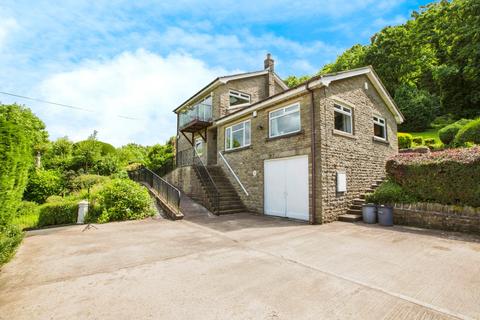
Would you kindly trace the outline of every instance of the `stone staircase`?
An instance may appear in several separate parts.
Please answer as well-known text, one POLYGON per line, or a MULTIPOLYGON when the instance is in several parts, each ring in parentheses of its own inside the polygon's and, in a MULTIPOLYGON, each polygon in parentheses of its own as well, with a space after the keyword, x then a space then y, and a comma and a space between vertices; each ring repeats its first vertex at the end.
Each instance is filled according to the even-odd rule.
MULTIPOLYGON (((206 166, 209 175, 212 179, 216 187, 214 187, 209 183, 205 183, 208 177, 199 176, 199 179, 206 194, 207 195, 205 204, 207 208, 216 208, 216 214, 228 214, 241 212, 245 212, 246 209, 235 189, 221 167, 216 165, 206 166), (218 189, 218 195, 215 194, 218 189)), ((198 201, 203 199, 194 199, 198 201)), ((201 171, 197 171, 198 175, 201 171)))
POLYGON ((348 222, 354 222, 362 220, 362 205, 365 204, 365 199, 368 194, 373 193, 378 186, 386 179, 381 177, 381 179, 375 180, 367 190, 357 198, 353 200, 351 206, 347 209, 347 213, 339 216, 338 219, 339 221, 348 222))

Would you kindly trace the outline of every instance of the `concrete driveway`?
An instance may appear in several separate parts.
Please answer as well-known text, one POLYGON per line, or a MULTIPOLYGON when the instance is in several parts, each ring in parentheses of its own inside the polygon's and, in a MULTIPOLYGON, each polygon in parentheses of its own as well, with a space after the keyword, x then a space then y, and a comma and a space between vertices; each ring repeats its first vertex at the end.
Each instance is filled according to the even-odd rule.
POLYGON ((105 224, 82 232, 85 226, 74 226, 31 232, 24 241, 13 261, 2 268, 0 276, 0 319, 13 319, 456 319, 480 319, 480 243, 478 238, 396 227, 386 228, 338 222, 325 225, 313 226, 272 218, 238 214, 220 217, 195 216, 183 221, 150 220, 105 224))

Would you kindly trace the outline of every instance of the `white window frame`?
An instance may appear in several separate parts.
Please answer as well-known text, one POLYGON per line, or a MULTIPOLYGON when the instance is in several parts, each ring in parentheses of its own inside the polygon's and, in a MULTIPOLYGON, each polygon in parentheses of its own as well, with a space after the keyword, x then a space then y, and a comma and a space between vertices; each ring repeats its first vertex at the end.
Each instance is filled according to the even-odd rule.
POLYGON ((198 156, 202 156, 204 151, 205 144, 203 138, 199 137, 197 139, 196 137, 194 144, 194 148, 198 156), (199 153, 197 149, 200 144, 202 147, 201 151, 199 153))
POLYGON ((228 151, 242 148, 250 146, 251 144, 252 137, 251 132, 251 120, 249 119, 232 125, 225 128, 225 150, 228 151), (243 138, 243 145, 242 145, 238 147, 233 147, 233 133, 242 130, 244 131, 243 138), (246 127, 246 123, 250 123, 250 140, 248 144, 246 144, 246 132, 245 134, 246 127), (234 131, 233 127, 241 124, 243 124, 243 128, 242 129, 238 129, 234 131), (229 135, 229 139, 227 139, 227 132, 230 131, 229 135), (231 146, 227 145, 229 140, 230 140, 231 144, 231 146))
POLYGON ((229 108, 233 109, 249 105, 251 104, 251 96, 250 94, 235 90, 229 90, 229 108), (245 103, 232 106, 230 104, 230 96, 240 97, 238 98, 247 99, 248 97, 248 102, 245 103))
POLYGON ((385 118, 383 118, 379 116, 374 115, 373 117, 373 121, 374 125, 378 125, 384 128, 383 133, 384 131, 384 136, 382 137, 375 135, 375 128, 374 131, 374 135, 375 139, 380 139, 384 141, 387 141, 387 127, 385 118), (382 122, 383 120, 383 124, 382 122))
POLYGON ((353 125, 353 108, 345 106, 341 104, 337 103, 335 103, 334 106, 334 119, 335 117, 335 112, 337 112, 344 115, 349 116, 350 126, 351 132, 340 130, 335 128, 335 120, 334 123, 334 130, 341 133, 353 135, 354 130, 353 125))
POLYGON ((301 131, 301 122, 300 103, 296 103, 280 108, 278 108, 269 112, 269 138, 274 138, 299 132, 301 131), (289 132, 273 136, 272 135, 272 120, 292 114, 298 112, 299 114, 299 129, 294 131, 289 132), (285 112, 281 115, 272 117, 271 114, 274 112, 280 111, 278 110, 282 110, 285 112), (295 106, 299 107, 298 108, 298 109, 294 111, 290 111, 286 112, 285 110, 295 106))

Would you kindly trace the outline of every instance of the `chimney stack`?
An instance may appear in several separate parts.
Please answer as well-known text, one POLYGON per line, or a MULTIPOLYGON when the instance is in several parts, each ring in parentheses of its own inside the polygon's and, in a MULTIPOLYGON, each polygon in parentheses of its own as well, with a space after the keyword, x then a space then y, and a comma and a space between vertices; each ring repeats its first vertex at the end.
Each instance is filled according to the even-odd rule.
POLYGON ((268 97, 273 96, 275 93, 274 71, 274 61, 271 57, 271 53, 267 53, 266 59, 264 61, 264 69, 269 71, 268 72, 268 80, 267 89, 268 97))

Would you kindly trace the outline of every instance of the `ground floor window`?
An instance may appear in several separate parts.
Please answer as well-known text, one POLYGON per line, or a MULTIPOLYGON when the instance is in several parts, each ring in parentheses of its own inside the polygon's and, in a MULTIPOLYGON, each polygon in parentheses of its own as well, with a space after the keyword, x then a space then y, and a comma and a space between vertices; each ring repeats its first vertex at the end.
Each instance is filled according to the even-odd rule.
POLYGON ((251 141, 251 125, 250 120, 248 120, 226 128, 225 135, 225 149, 228 150, 236 149, 250 145, 251 141))
POLYGON ((275 110, 269 113, 269 137, 271 138, 280 136, 300 131, 301 127, 300 110, 300 106, 297 102, 296 104, 286 107, 275 110))

